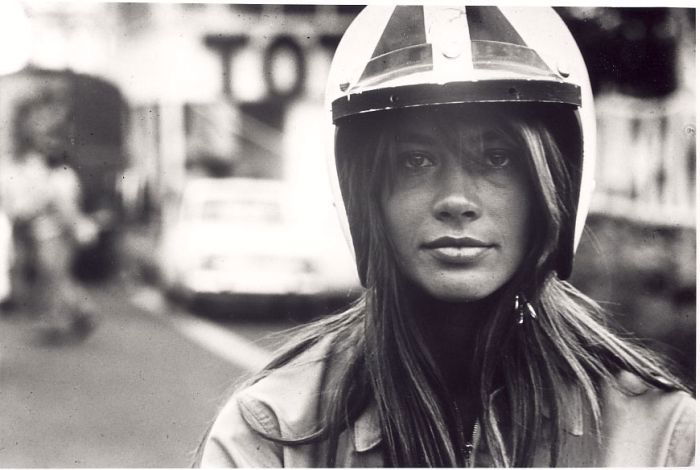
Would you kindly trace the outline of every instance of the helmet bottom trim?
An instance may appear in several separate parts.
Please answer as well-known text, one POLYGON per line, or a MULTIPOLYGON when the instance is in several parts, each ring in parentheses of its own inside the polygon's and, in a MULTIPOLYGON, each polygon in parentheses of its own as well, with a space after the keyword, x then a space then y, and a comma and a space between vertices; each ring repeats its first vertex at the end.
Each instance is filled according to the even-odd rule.
POLYGON ((333 123, 354 115, 394 109, 449 104, 484 103, 516 103, 521 102, 566 104, 576 107, 581 106, 581 91, 579 86, 571 83, 546 80, 527 80, 505 79, 477 82, 457 82, 442 84, 426 84, 401 86, 371 90, 338 98, 332 104, 333 123))

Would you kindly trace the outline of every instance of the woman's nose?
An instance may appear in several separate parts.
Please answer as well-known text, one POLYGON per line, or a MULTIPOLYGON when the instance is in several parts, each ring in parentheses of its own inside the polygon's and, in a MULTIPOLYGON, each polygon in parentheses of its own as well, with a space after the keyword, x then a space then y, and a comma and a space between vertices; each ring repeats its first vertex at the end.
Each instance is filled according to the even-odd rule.
POLYGON ((464 168, 451 168, 446 170, 440 181, 434 204, 433 211, 434 217, 442 221, 465 221, 477 219, 482 215, 482 207, 475 178, 464 168))

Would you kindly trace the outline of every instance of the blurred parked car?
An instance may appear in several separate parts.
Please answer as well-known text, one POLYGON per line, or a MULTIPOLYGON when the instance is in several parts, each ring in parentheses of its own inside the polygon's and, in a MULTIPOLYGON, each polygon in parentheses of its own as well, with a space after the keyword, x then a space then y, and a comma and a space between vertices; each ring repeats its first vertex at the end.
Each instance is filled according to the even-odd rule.
POLYGON ((225 296, 229 298, 247 296, 270 297, 349 298, 359 287, 354 266, 344 246, 329 240, 325 232, 317 230, 294 214, 305 213, 291 209, 292 200, 284 181, 265 179, 231 178, 202 178, 189 181, 186 185, 178 208, 172 222, 166 224, 162 237, 160 260, 161 274, 169 293, 188 300, 225 296))

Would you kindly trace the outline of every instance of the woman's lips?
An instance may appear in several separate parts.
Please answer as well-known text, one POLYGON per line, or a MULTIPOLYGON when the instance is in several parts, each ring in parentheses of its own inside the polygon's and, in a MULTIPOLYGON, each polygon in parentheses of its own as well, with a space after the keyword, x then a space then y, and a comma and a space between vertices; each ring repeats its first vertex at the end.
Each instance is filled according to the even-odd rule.
POLYGON ((493 248, 493 245, 471 237, 441 237, 422 245, 422 248, 428 251, 432 256, 441 261, 450 264, 468 264, 476 261, 488 253, 489 250, 493 248))

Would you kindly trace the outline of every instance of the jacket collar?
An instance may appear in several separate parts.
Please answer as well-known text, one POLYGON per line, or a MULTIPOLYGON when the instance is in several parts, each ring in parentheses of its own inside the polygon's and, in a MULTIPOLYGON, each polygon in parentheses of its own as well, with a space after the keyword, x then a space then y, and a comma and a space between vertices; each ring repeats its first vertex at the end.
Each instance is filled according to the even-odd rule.
MULTIPOLYGON (((356 452, 365 452, 371 450, 380 444, 382 439, 378 412, 375 401, 372 401, 355 422, 353 430, 354 434, 353 442, 356 452)), ((583 436, 584 424, 583 402, 580 392, 575 391, 571 393, 571 406, 562 410, 563 416, 564 431, 574 436, 583 436)), ((549 418, 551 414, 549 407, 545 404, 542 414, 545 418, 549 418)), ((492 393, 490 399, 493 400, 501 390, 499 389, 492 393)))

